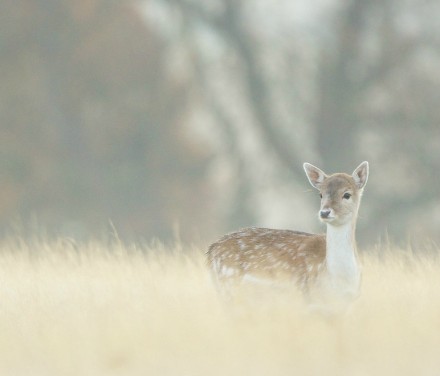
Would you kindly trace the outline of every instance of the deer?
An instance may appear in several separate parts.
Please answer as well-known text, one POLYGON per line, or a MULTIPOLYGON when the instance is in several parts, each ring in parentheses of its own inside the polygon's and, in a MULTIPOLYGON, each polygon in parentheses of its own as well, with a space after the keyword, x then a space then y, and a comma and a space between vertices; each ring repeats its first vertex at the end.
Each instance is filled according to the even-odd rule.
POLYGON ((318 234, 289 230, 249 227, 225 235, 209 246, 207 253, 207 262, 218 286, 229 286, 247 282, 254 285, 282 283, 297 286, 302 293, 313 301, 319 300, 326 301, 350 302, 357 298, 360 290, 361 272, 355 238, 355 232, 361 198, 369 176, 369 164, 365 160, 351 174, 339 173, 328 175, 320 169, 309 163, 304 163, 303 167, 311 186, 319 191, 321 203, 318 215, 320 221, 326 225, 326 234, 318 234))

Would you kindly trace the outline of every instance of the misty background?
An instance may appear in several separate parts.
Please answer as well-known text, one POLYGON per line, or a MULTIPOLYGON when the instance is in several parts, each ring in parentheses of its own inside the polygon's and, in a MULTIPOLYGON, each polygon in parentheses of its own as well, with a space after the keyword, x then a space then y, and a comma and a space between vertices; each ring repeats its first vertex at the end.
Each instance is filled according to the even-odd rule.
POLYGON ((252 225, 310 231, 325 231, 317 219, 319 197, 309 184, 301 167, 305 160, 329 172, 351 172, 362 160, 370 161, 370 177, 362 203, 357 231, 361 244, 370 246, 389 238, 403 244, 416 240, 440 242, 440 177, 440 5, 439 1, 391 0, 144 0, 1 0, 0 11, 0 230, 5 234, 16 226, 41 226, 51 234, 85 239, 116 229, 121 238, 170 240, 179 235, 184 241, 212 241, 226 231, 252 225))

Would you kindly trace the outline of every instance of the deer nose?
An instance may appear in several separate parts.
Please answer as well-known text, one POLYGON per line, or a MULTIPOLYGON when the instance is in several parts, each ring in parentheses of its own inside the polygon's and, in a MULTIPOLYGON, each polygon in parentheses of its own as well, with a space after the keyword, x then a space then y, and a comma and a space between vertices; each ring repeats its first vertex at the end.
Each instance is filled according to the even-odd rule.
POLYGON ((331 210, 329 209, 323 209, 325 210, 321 210, 320 213, 320 217, 324 219, 329 217, 329 216, 331 212, 331 210))

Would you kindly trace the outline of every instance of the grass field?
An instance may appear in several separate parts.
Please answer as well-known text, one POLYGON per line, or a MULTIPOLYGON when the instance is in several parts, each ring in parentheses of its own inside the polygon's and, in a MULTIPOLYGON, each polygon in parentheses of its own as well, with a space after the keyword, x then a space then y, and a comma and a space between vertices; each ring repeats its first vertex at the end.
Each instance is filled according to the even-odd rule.
POLYGON ((440 262, 435 251, 421 258, 410 252, 383 248, 363 255, 363 287, 361 297, 344 317, 329 320, 309 313, 296 293, 267 293, 229 302, 219 297, 204 266, 203 251, 195 248, 130 246, 115 244, 108 246, 98 243, 79 245, 67 240, 26 242, 15 237, 0 244, 0 375, 226 375, 440 375, 440 262))

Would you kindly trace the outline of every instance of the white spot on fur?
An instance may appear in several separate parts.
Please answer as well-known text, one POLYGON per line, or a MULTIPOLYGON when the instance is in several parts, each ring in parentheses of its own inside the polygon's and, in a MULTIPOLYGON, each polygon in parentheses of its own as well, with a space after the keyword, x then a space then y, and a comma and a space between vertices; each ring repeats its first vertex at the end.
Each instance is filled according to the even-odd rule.
POLYGON ((235 276, 237 274, 237 270, 232 268, 229 268, 225 266, 223 266, 220 271, 220 274, 224 277, 228 277, 235 276))

